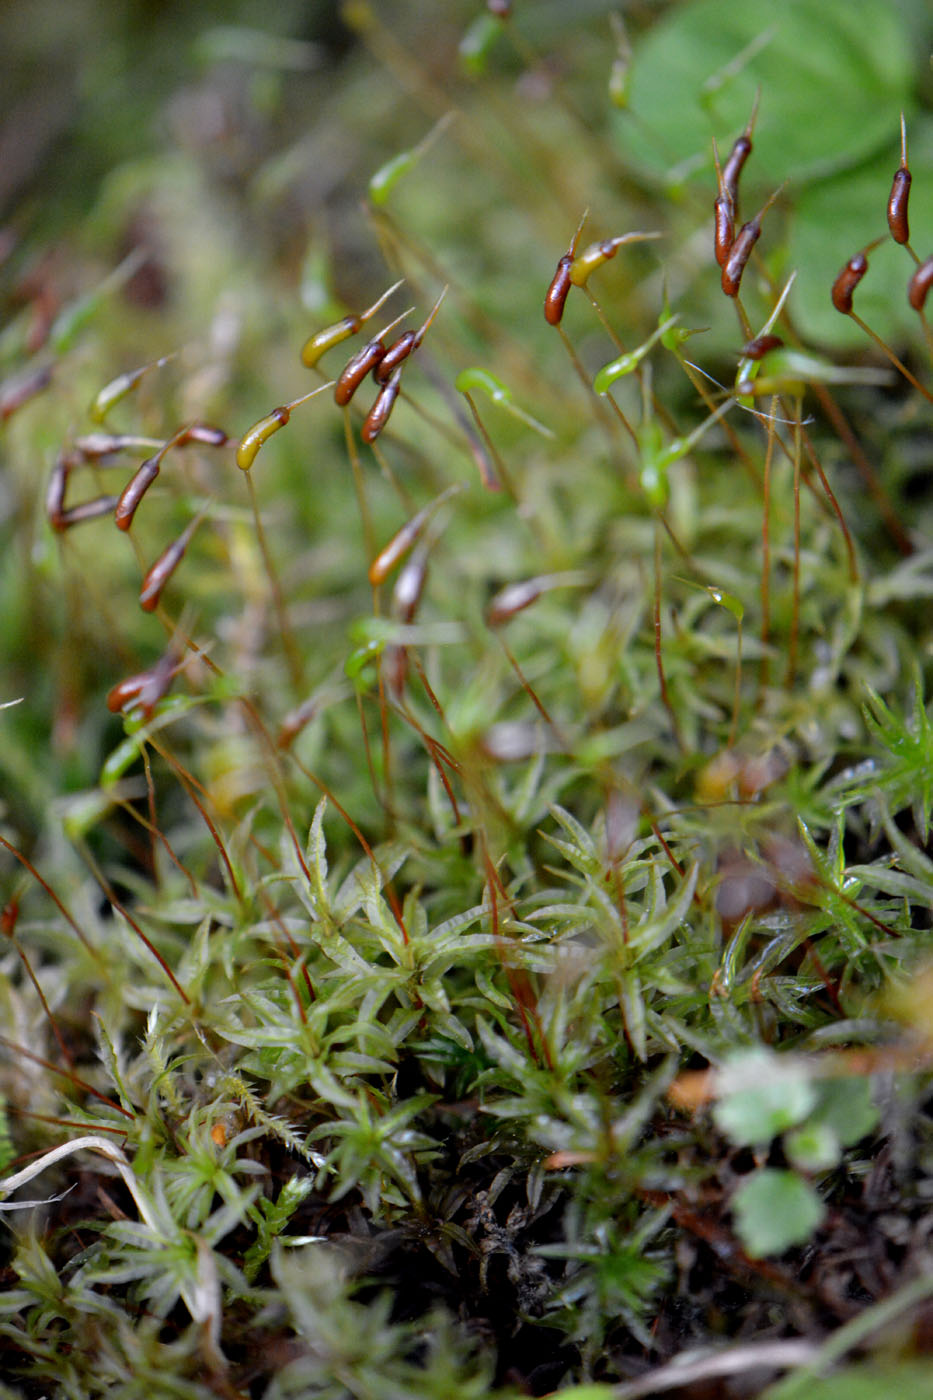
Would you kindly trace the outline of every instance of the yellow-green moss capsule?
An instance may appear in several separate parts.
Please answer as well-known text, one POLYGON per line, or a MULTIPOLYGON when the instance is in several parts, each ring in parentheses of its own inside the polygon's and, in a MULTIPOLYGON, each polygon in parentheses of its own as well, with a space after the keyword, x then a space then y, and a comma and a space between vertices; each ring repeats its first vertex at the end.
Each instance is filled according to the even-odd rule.
POLYGON ((593 243, 572 259, 569 272, 570 282, 577 286, 584 286, 592 273, 607 261, 614 257, 619 248, 625 244, 656 239, 662 236, 660 232, 634 232, 593 243))
POLYGON ((288 422, 290 417, 290 409, 285 406, 279 406, 252 426, 240 441, 236 450, 236 461, 239 468, 247 472, 252 466, 256 456, 260 449, 270 437, 288 422))
POLYGON ((301 362, 308 368, 314 367, 326 352, 358 332, 366 322, 374 316, 385 302, 402 284, 405 279, 399 279, 376 300, 371 306, 361 313, 352 313, 335 323, 320 330, 307 339, 301 350, 301 362))
POLYGON ((100 390, 90 405, 89 415, 94 423, 103 424, 108 412, 137 387, 145 375, 151 371, 163 367, 173 356, 164 356, 134 370, 118 375, 100 390))
POLYGON ((452 118, 453 113, 446 113, 417 145, 392 157, 373 174, 369 181, 368 190, 370 202, 378 206, 385 204, 397 182, 411 170, 425 154, 452 118))

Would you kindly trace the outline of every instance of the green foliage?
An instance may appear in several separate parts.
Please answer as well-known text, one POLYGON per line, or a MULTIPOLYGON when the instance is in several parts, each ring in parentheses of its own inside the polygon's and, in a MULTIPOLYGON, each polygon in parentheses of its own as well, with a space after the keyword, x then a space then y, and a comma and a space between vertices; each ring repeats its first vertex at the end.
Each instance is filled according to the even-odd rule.
POLYGON ((736 1219, 736 1227, 747 1253, 753 1258, 783 1251, 793 1244, 805 1243, 823 1220, 825 1209, 817 1194, 809 1185, 792 1171, 764 1168, 748 1176, 734 1196, 732 1204, 736 1219))
POLYGON ((854 1078, 816 1078, 826 1067, 754 1049, 726 1060, 717 1075, 717 1100, 712 1114, 719 1128, 737 1145, 764 1148, 781 1135, 783 1149, 794 1171, 765 1168, 749 1175, 731 1198, 737 1231, 752 1258, 782 1252, 790 1246, 805 1241, 823 1218, 824 1207, 808 1178, 837 1168, 845 1148, 851 1147, 874 1130, 880 1117, 871 1097, 871 1082, 854 1078))
POLYGON ((802 1066, 782 1062, 762 1051, 756 1050, 727 1063, 719 1073, 719 1096, 714 1113, 715 1122, 738 1145, 762 1146, 785 1130, 803 1121, 811 1112, 816 1102, 816 1091, 802 1066))

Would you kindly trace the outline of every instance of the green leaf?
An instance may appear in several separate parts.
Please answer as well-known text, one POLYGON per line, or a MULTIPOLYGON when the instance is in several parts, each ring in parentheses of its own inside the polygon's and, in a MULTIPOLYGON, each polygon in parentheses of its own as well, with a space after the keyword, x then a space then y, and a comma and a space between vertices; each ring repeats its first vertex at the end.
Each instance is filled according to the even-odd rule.
MULTIPOLYGON (((727 0, 698 0, 694 4, 672 7, 664 19, 650 28, 635 48, 631 72, 631 114, 620 112, 614 121, 627 156, 654 176, 662 161, 674 175, 699 166, 712 172, 711 140, 715 136, 724 151, 746 125, 760 87, 761 102, 753 137, 756 178, 773 185, 785 178, 803 182, 855 165, 891 141, 910 88, 912 62, 908 35, 897 8, 881 0, 864 0, 857 6, 824 4, 822 0, 776 0, 768 7, 738 6, 727 0)), ((878 214, 882 218, 887 189, 883 190, 878 214)))
POLYGON ((756 1049, 734 1058, 720 1070, 717 1080, 720 1097, 713 1111, 716 1124, 737 1146, 764 1146, 777 1135, 803 1121, 817 1102, 817 1092, 801 1067, 756 1049))
POLYGON ((825 1208, 813 1190, 793 1171, 765 1168, 750 1175, 733 1197, 732 1206, 736 1222, 736 1228, 746 1252, 754 1258, 782 1252, 792 1245, 806 1242, 823 1219, 825 1208))
POLYGON ((817 1087, 818 1101, 812 1116, 815 1121, 831 1129, 843 1147, 849 1147, 874 1130, 879 1121, 879 1112, 872 1098, 871 1081, 866 1078, 850 1077, 823 1081, 817 1087))
POLYGON ((829 1125, 810 1120, 784 1137, 784 1148, 792 1164, 801 1171, 810 1172, 827 1171, 838 1163, 841 1153, 840 1143, 837 1135, 829 1125))

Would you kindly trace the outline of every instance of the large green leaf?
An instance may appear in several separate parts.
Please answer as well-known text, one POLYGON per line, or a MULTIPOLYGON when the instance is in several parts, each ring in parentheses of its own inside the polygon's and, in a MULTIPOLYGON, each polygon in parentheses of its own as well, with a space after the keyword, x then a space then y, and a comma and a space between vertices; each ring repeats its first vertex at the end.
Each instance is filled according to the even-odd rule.
POLYGON ((735 1194, 732 1203, 737 1231, 748 1254, 754 1258, 782 1252, 790 1246, 807 1241, 820 1223, 825 1213, 823 1204, 809 1185, 792 1171, 765 1168, 750 1175, 735 1194))
POLYGON ((636 44, 631 75, 631 111, 617 117, 618 134, 626 156, 650 173, 711 166, 711 137, 725 149, 745 125, 760 86, 761 105, 754 137, 754 155, 759 179, 773 182, 810 180, 853 165, 889 141, 908 98, 912 63, 907 27, 897 7, 884 0, 860 0, 859 5, 828 4, 823 0, 773 0, 768 6, 739 6, 728 0, 701 0, 675 7, 636 44))

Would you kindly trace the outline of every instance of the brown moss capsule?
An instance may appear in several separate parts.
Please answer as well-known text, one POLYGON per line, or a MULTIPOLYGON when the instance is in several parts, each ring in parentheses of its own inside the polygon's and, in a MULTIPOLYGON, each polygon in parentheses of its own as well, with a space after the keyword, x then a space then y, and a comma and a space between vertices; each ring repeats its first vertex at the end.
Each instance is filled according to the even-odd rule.
POLYGON ((0 422, 4 422, 28 401, 48 387, 52 380, 52 366, 45 366, 7 381, 0 388, 0 422))
POLYGON ((887 210, 887 218, 889 230, 894 241, 902 245, 909 243, 908 203, 912 177, 907 165, 907 148, 905 120, 902 112, 901 117, 901 130, 902 146, 900 166, 894 175, 887 210))
POLYGON ((539 577, 513 583, 505 586, 492 599, 486 611, 486 622, 491 627, 498 627, 537 600, 550 582, 549 577, 539 577))
POLYGON ((558 325, 562 318, 566 301, 571 285, 571 269, 575 259, 578 242, 588 211, 585 211, 566 253, 559 259, 555 273, 547 290, 544 302, 544 316, 549 325, 558 325))
POLYGON ((717 263, 722 268, 727 260, 735 239, 735 206, 733 196, 725 187, 723 174, 720 164, 717 145, 714 137, 712 145, 719 192, 714 203, 714 251, 717 263))
POLYGON ((48 483, 45 502, 47 517, 53 530, 62 532, 77 524, 103 516, 115 508, 118 498, 114 496, 101 496, 67 509, 64 505, 68 474, 76 464, 74 457, 63 452, 57 459, 48 483))
POLYGON ((170 647, 151 668, 121 681, 112 687, 106 698, 108 709, 115 713, 121 711, 130 706, 141 711, 145 718, 149 718, 157 702, 164 697, 180 667, 180 660, 174 648, 170 647))
POLYGON ((76 439, 74 443, 75 451, 86 461, 98 460, 102 458, 128 449, 133 450, 161 447, 158 440, 127 434, 111 434, 104 432, 92 432, 76 439))
POLYGON ((108 514, 114 509, 118 498, 112 495, 98 497, 70 508, 62 513, 58 524, 54 528, 61 530, 67 529, 74 525, 98 518, 108 514))
POLYGON ((338 378, 334 392, 334 400, 339 406, 344 406, 350 402, 356 390, 370 371, 378 368, 386 353, 385 345, 380 338, 368 343, 351 358, 338 378))
POLYGON ((574 260, 572 252, 562 256, 558 262, 555 274, 548 288, 544 302, 544 316, 549 325, 558 325, 562 318, 566 301, 571 285, 570 271, 574 260))
POLYGON ((428 565, 428 548, 422 547, 413 553, 398 574, 392 596, 393 611, 402 622, 409 624, 413 622, 418 609, 426 581, 428 565))
POLYGON ((902 245, 909 243, 908 199, 912 177, 909 169, 901 168, 895 172, 888 204, 887 213, 888 226, 894 241, 902 245))
POLYGON ((748 133, 744 133, 735 142, 723 170, 723 183, 725 191, 732 198, 733 203, 737 202, 739 179, 745 164, 752 150, 752 142, 748 133))
POLYGON ((751 360, 759 360, 771 350, 778 348, 784 344, 783 339, 775 334, 763 334, 747 342, 742 348, 740 357, 751 360))
POLYGON ((371 585, 375 587, 385 581, 391 571, 410 549, 424 528, 432 508, 427 506, 406 522, 374 559, 369 568, 368 575, 371 585))
POLYGON ((184 445, 188 443, 194 443, 214 447, 223 447, 231 440, 224 430, 208 424, 200 423, 193 423, 181 431, 174 440, 176 445, 184 445))
POLYGON ((61 530, 66 527, 61 523, 64 515, 64 501, 68 470, 70 465, 69 459, 63 454, 59 454, 50 476, 47 488, 45 505, 47 517, 52 528, 57 531, 61 530))
POLYGON ((203 512, 192 519, 181 534, 159 557, 146 573, 141 586, 139 598, 141 607, 146 611, 154 611, 160 600, 162 592, 184 555, 195 530, 203 517, 203 512))
POLYGON ((362 440, 371 444, 382 431, 390 415, 399 392, 402 373, 402 365, 394 370, 387 383, 382 387, 363 424, 361 431, 362 440))
POLYGON ((760 220, 757 215, 754 219, 743 225, 733 242, 722 268, 721 279, 722 290, 727 296, 736 297, 739 292, 743 273, 755 244, 760 236, 761 230, 760 220))
POLYGON ((908 302, 913 309, 919 312, 923 312, 928 293, 933 282, 933 256, 930 256, 917 267, 908 284, 908 302))
POLYGON ((129 677, 115 684, 108 693, 106 699, 107 709, 116 714, 136 698, 148 679, 148 673, 144 672, 129 677))
POLYGON ((460 486, 452 485, 446 489, 434 500, 420 510, 405 523, 373 560, 368 571, 369 582, 375 587, 384 582, 394 567, 402 560, 418 539, 428 522, 436 513, 443 503, 460 490, 460 486))
POLYGON ((724 267, 735 240, 734 215, 734 206, 731 196, 722 192, 714 202, 714 250, 717 263, 720 267, 724 267))
POLYGON ((409 330, 400 335, 386 350, 384 354, 374 369, 374 378, 381 384, 387 383, 391 374, 412 352, 416 345, 416 332, 409 330))
POLYGON ((144 460, 117 500, 115 512, 115 522, 120 530, 127 531, 131 527, 136 510, 143 497, 160 472, 161 453, 144 460))
POLYGON ((379 383, 386 383, 393 370, 419 348, 436 316, 448 290, 445 286, 428 315, 416 331, 405 331, 386 351, 385 355, 374 371, 374 376, 379 383))
POLYGON ((760 96, 760 91, 756 96, 753 108, 745 129, 735 141, 722 171, 721 190, 731 198, 734 208, 738 208, 738 186, 742 171, 753 148, 752 138, 760 96))
POLYGON ((849 315, 853 310, 853 292, 868 270, 868 261, 864 252, 859 252, 848 261, 834 281, 831 292, 832 303, 838 312, 849 315))
POLYGON ((761 220, 780 191, 776 191, 753 219, 744 224, 736 235, 725 262, 722 267, 721 280, 722 290, 727 296, 734 297, 738 295, 742 277, 752 251, 761 234, 761 220))

